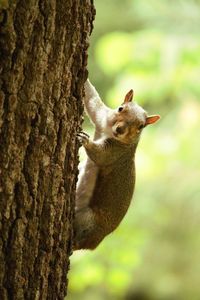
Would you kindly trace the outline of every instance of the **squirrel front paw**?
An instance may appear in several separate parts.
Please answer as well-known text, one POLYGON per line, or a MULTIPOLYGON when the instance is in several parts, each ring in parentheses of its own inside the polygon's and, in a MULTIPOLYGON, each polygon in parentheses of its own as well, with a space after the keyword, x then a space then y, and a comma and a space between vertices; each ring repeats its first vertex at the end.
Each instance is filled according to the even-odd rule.
POLYGON ((89 135, 87 133, 83 132, 79 132, 77 135, 77 137, 81 145, 85 146, 86 145, 89 143, 89 135))

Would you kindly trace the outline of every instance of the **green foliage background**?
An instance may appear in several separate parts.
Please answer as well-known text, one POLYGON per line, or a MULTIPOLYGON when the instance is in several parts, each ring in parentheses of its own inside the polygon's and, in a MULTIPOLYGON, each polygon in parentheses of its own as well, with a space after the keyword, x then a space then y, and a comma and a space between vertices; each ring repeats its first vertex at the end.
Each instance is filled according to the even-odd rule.
MULTIPOLYGON (((104 100, 110 107, 115 107, 121 103, 125 93, 131 88, 135 89, 136 101, 151 114, 160 114, 162 118, 159 123, 145 129, 138 148, 136 157, 137 179, 134 199, 128 213, 118 229, 104 240, 102 244, 94 251, 80 251, 73 254, 69 279, 69 299, 81 300, 122 299, 165 299, 200 300, 200 237, 199 233, 200 217, 200 82, 200 1, 190 0, 108 0, 96 0, 97 15, 91 42, 89 61, 90 78, 104 100)), ((87 120, 84 125, 87 132, 92 131, 87 120)))

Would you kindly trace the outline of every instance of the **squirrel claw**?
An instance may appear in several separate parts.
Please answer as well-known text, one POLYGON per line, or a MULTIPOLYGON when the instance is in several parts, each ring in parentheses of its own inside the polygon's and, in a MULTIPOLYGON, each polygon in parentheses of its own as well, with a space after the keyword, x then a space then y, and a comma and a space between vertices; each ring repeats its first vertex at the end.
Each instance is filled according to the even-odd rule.
POLYGON ((78 134, 84 135, 89 138, 89 136, 86 132, 82 131, 81 131, 77 134, 80 135, 78 134))
POLYGON ((89 140, 89 135, 87 133, 83 132, 79 132, 77 135, 77 137, 79 141, 82 145, 84 145, 88 144, 89 140))

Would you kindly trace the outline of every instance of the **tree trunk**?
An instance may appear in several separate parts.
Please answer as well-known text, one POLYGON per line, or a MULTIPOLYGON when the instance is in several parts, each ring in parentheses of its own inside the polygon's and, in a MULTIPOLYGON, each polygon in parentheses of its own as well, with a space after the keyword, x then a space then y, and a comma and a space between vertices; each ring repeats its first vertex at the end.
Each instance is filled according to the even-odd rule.
POLYGON ((76 134, 80 127, 83 109, 82 105, 83 85, 87 75, 86 67, 87 61, 87 35, 91 32, 94 13, 93 0, 0 0, 0 299, 56 299, 63 299, 66 293, 67 283, 66 277, 69 264, 69 256, 72 250, 72 227, 77 169, 77 153, 78 149, 76 134))

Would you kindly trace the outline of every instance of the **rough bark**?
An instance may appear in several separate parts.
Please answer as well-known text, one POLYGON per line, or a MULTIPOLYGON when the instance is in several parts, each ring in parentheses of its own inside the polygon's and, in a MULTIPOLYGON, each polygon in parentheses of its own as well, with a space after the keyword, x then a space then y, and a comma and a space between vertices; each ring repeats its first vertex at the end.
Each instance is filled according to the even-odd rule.
POLYGON ((66 293, 68 268, 72 242, 72 226, 76 177, 77 173, 77 153, 78 149, 76 134, 80 127, 83 109, 82 105, 83 85, 87 75, 86 67, 87 59, 87 35, 91 31, 94 12, 92 0, 17 0, 4 1, 0 0, 0 7, 0 299, 63 299, 66 293))

